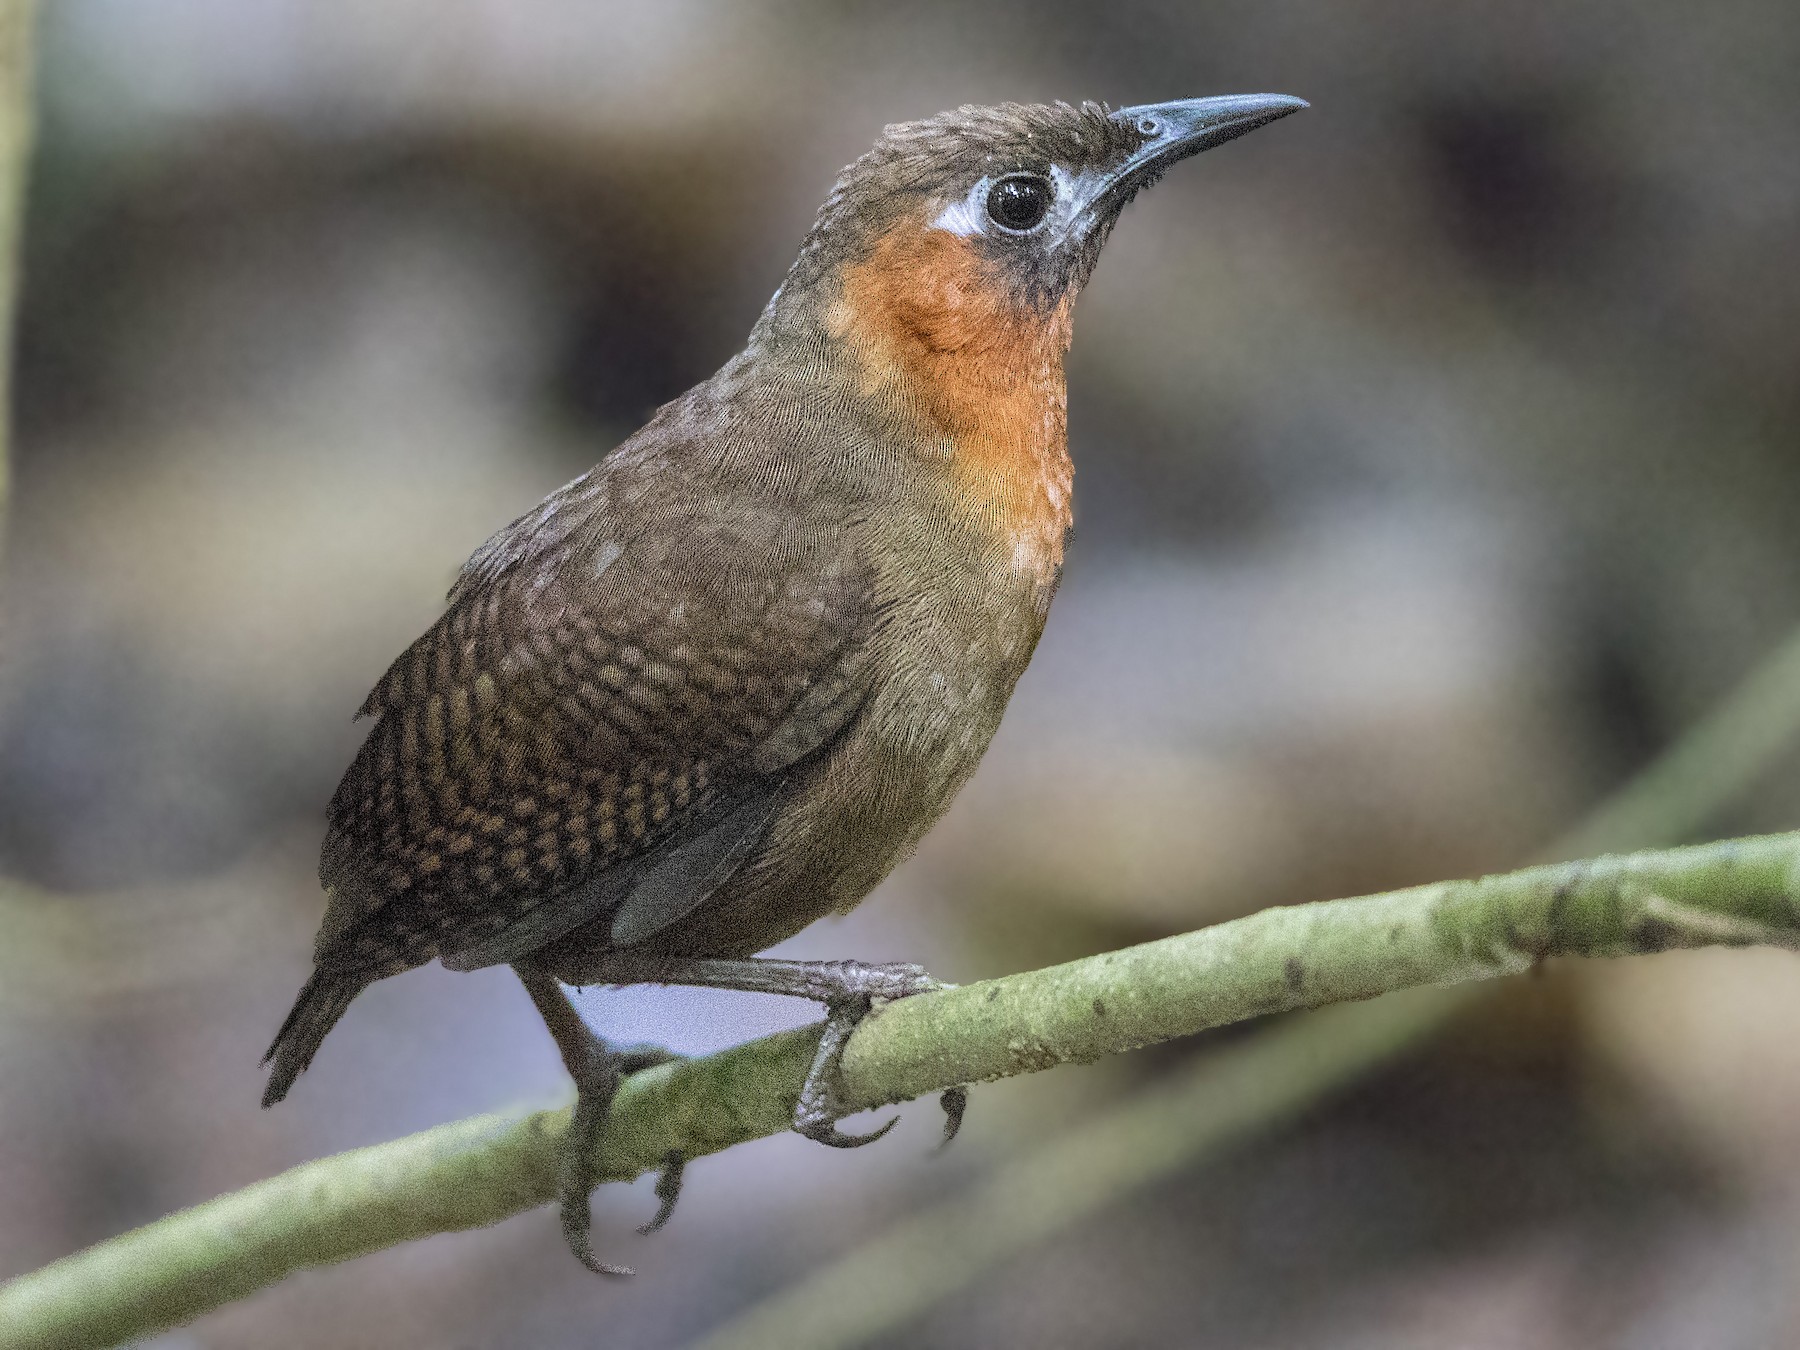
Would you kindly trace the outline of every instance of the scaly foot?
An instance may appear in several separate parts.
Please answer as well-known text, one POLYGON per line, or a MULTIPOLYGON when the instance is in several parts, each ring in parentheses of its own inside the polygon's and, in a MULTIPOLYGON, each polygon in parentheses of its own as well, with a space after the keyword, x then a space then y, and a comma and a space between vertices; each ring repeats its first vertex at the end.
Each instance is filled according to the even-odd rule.
MULTIPOLYGON (((594 1035, 580 1073, 574 1073, 577 1096, 558 1162, 557 1195, 562 1232, 571 1251, 585 1267, 601 1275, 628 1276, 635 1273, 628 1267, 599 1260, 591 1240, 591 1194, 600 1181, 597 1165, 598 1147, 620 1084, 632 1073, 680 1058, 672 1052, 656 1046, 611 1047, 594 1035)), ((672 1214, 681 1186, 684 1160, 671 1156, 659 1177, 656 1193, 661 1203, 656 1217, 639 1231, 647 1233, 659 1230, 672 1214)))
MULTIPOLYGON (((836 1122, 856 1109, 842 1100, 838 1063, 851 1034, 875 1004, 951 987, 931 977, 921 966, 909 963, 882 964, 857 961, 801 961, 765 958, 654 958, 638 961, 621 954, 599 977, 612 983, 649 982, 719 988, 805 998, 825 1005, 827 1023, 796 1104, 792 1128, 809 1138, 834 1147, 857 1147, 883 1137, 896 1123, 897 1116, 869 1133, 855 1134, 838 1130, 836 1122)), ((947 1144, 959 1128, 967 1101, 966 1088, 948 1089, 940 1099, 946 1118, 944 1140, 947 1144)))
MULTIPOLYGON (((630 1074, 680 1057, 658 1046, 612 1047, 590 1030, 559 983, 546 974, 523 963, 514 967, 556 1042, 566 1068, 575 1083, 577 1095, 559 1158, 556 1191, 563 1234, 572 1253, 589 1269, 605 1276, 632 1275, 630 1268, 599 1260, 592 1247, 590 1195, 600 1179, 597 1169, 597 1148, 620 1084, 630 1074)), ((655 1188, 661 1205, 656 1216, 642 1231, 651 1233, 667 1222, 679 1194, 684 1160, 671 1154, 655 1188)))

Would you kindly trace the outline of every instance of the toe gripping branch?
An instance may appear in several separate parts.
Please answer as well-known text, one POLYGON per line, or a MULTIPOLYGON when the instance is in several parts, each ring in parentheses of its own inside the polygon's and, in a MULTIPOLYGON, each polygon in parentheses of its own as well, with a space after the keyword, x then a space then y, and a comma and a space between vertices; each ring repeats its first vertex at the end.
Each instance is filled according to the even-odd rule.
MULTIPOLYGON (((838 1148, 858 1148, 884 1137, 899 1121, 898 1113, 871 1131, 856 1133, 839 1130, 837 1122, 856 1109, 842 1100, 840 1068, 841 1058, 852 1034, 872 1009, 872 1000, 866 996, 855 1001, 827 1004, 827 1019, 813 1060, 796 1101, 793 1130, 819 1143, 838 1148)), ((967 1107, 967 1088, 960 1085, 946 1090, 938 1098, 946 1119, 939 1148, 948 1146, 958 1133, 967 1107)))
MULTIPOLYGON (((651 966, 621 963, 605 972, 606 983, 664 983, 786 995, 823 1003, 828 1016, 815 1055, 795 1103, 792 1128, 809 1138, 835 1148, 861 1147, 885 1136, 899 1120, 897 1115, 867 1133, 842 1132, 836 1123, 856 1109, 842 1098, 840 1064, 846 1044, 876 1003, 948 987, 913 964, 878 964, 853 961, 812 962, 772 959, 692 959, 661 959, 651 966)), ((592 1248, 590 1195, 598 1182, 597 1145, 624 1076, 681 1057, 655 1046, 611 1047, 588 1028, 558 982, 543 972, 521 964, 517 971, 557 1044, 578 1092, 559 1164, 557 1191, 562 1230, 570 1250, 590 1271, 615 1277, 633 1273, 628 1267, 600 1261, 592 1248)), ((655 1186, 660 1209, 640 1233, 655 1233, 669 1220, 680 1192, 686 1159, 671 1153, 655 1186)), ((943 1146, 956 1136, 966 1110, 967 1090, 959 1085, 939 1096, 945 1118, 943 1146)))
MULTIPOLYGON (((559 1160, 557 1191, 561 1226, 568 1248, 585 1267, 601 1275, 630 1276, 632 1268, 600 1260, 592 1248, 591 1194, 601 1179, 598 1170, 598 1148, 619 1086, 627 1075, 682 1057, 659 1046, 636 1046, 613 1049, 595 1037, 596 1049, 584 1074, 576 1077, 577 1096, 559 1160)), ((671 1217, 681 1190, 686 1160, 678 1154, 668 1155, 654 1190, 660 1202, 656 1215, 638 1231, 647 1234, 659 1230, 671 1217)))
MULTIPOLYGON (((592 1247, 591 1193, 598 1183, 598 1145, 620 1084, 629 1074, 681 1057, 659 1046, 611 1047, 587 1027, 562 987, 552 977, 524 965, 515 968, 554 1039, 578 1092, 559 1158, 556 1192, 563 1235, 572 1253, 588 1269, 606 1276, 631 1276, 631 1268, 600 1260, 592 1247)), ((672 1214, 682 1183, 686 1159, 671 1154, 657 1180, 658 1212, 640 1231, 647 1233, 660 1229, 672 1214)))
MULTIPOLYGON (((792 1128, 816 1142, 839 1148, 859 1147, 882 1138, 898 1121, 897 1115, 868 1133, 851 1133, 840 1130, 836 1123, 856 1109, 842 1098, 840 1060, 851 1035, 876 1004, 948 988, 916 964, 853 961, 800 961, 764 958, 664 960, 647 979, 659 982, 769 993, 807 999, 824 1005, 828 1017, 814 1058, 796 1101, 792 1128)), ((946 1117, 943 1141, 947 1145, 960 1128, 967 1102, 967 1089, 957 1086, 939 1098, 946 1117)))

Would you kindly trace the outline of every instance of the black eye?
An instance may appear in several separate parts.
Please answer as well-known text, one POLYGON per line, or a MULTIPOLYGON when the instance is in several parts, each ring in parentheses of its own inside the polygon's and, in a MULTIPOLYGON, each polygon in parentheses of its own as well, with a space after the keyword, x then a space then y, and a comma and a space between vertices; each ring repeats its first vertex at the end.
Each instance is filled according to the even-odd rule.
POLYGON ((987 211, 991 219, 1003 228, 1015 232, 1029 231, 1041 223, 1048 211, 1053 195, 1052 186, 1044 178, 1034 175, 1015 175, 1001 179, 992 186, 987 198, 987 211))

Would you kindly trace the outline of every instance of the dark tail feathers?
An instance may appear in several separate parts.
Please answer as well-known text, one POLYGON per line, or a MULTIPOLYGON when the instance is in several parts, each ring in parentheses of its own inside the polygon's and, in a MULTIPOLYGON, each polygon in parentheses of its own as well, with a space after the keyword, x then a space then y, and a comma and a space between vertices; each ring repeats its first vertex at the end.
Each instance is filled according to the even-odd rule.
POLYGON ((299 994, 293 1007, 262 1060, 263 1064, 274 1064, 261 1104, 266 1108, 282 1100, 298 1077, 308 1066, 322 1041, 368 981, 356 975, 315 970, 299 994))

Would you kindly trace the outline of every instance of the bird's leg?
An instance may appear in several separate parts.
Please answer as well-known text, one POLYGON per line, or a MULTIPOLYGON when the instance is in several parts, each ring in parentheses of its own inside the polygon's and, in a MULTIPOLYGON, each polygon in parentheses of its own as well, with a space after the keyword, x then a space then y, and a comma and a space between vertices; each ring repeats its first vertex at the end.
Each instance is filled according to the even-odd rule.
MULTIPOLYGON (((658 1046, 611 1047, 588 1027, 560 984, 551 976, 525 965, 516 965, 515 970, 554 1039, 578 1092, 559 1162, 557 1189, 562 1228, 567 1244, 579 1261, 598 1274, 620 1276, 633 1274, 630 1268, 600 1261, 592 1249, 590 1195, 597 1183, 596 1148, 621 1081, 629 1074, 679 1057, 658 1046)), ((655 1219, 641 1231, 654 1231, 667 1221, 679 1193, 683 1159, 669 1158, 656 1187, 661 1206, 655 1219)))
MULTIPOLYGON (((836 1122, 853 1109, 841 1100, 838 1063, 850 1036, 877 1000, 891 1000, 950 987, 927 974, 921 966, 908 963, 879 964, 856 961, 803 961, 767 958, 636 958, 614 954, 598 977, 609 982, 644 982, 707 987, 799 997, 825 1005, 827 1023, 796 1105, 792 1128, 810 1138, 835 1147, 856 1147, 883 1137, 896 1122, 897 1116, 868 1134, 850 1134, 837 1129, 836 1122)), ((960 1086, 944 1092, 940 1099, 946 1118, 944 1139, 947 1144, 959 1128, 968 1096, 960 1086)))

